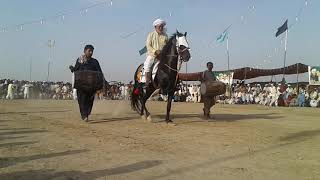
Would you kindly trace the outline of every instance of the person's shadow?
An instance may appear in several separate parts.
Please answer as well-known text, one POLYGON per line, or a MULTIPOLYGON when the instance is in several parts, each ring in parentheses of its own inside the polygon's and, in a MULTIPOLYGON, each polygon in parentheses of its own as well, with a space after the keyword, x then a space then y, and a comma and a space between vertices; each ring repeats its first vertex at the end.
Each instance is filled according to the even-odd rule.
POLYGON ((101 170, 89 171, 85 172, 79 171, 69 171, 57 172, 51 169, 37 170, 23 171, 1 174, 0 177, 1 180, 14 180, 18 179, 29 180, 38 180, 61 179, 66 179, 93 180, 102 177, 114 175, 117 175, 129 173, 142 170, 151 168, 159 165, 163 162, 159 160, 146 160, 148 161, 143 161, 131 164, 113 168, 101 170))

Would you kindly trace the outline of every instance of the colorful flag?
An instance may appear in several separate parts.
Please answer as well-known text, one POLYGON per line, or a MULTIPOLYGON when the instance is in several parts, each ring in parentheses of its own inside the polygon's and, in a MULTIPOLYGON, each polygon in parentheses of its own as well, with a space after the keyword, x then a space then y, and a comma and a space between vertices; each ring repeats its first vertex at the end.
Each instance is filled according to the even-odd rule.
POLYGON ((288 27, 287 23, 288 25, 288 20, 286 20, 284 24, 280 27, 278 29, 275 36, 277 37, 286 31, 287 31, 288 27))

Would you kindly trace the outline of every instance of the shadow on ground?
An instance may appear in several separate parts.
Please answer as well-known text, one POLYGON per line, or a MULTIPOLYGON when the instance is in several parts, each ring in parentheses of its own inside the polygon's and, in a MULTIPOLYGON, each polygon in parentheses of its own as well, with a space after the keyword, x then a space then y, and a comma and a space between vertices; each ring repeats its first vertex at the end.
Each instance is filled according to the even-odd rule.
MULTIPOLYGON (((67 151, 55 153, 45 154, 41 154, 28 156, 14 157, 4 157, 0 158, 0 168, 2 168, 14 165, 16 164, 30 161, 35 160, 49 158, 71 155, 81 153, 88 152, 88 150, 70 150, 72 151, 67 151)), ((0 175, 0 178, 1 180, 5 178, 1 178, 1 176, 0 175)), ((5 177, 4 175, 3 177, 5 177)))
POLYGON ((24 111, 8 112, 0 112, 0 114, 25 114, 40 113, 58 113, 65 112, 69 112, 72 110, 56 110, 54 111, 24 111))
POLYGON ((320 129, 317 130, 303 131, 296 133, 289 134, 289 135, 284 137, 280 137, 280 141, 291 141, 302 140, 306 140, 315 136, 320 136, 320 129))
POLYGON ((0 130, 1 131, 11 131, 14 130, 12 131, 17 130, 27 130, 31 128, 3 128, 1 129, 0 130))
POLYGON ((72 171, 54 172, 56 171, 50 169, 40 170, 22 171, 10 173, 8 173, 0 175, 0 179, 7 180, 14 180, 18 179, 29 180, 39 180, 60 179, 71 180, 75 179, 84 180, 92 180, 103 177, 108 176, 115 175, 119 175, 133 172, 151 168, 159 165, 163 162, 162 161, 156 160, 151 160, 147 161, 144 161, 122 166, 109 169, 90 171, 86 172, 78 171, 72 171))
MULTIPOLYGON (((7 122, 9 122, 9 120, 0 120, 0 123, 7 122)), ((4 126, 8 126, 6 125, 1 125, 4 126)))
POLYGON ((8 135, 23 134, 38 133, 48 132, 49 131, 43 130, 26 130, 24 131, 14 131, 4 132, 0 132, 0 135, 8 135))
POLYGON ((10 148, 14 146, 28 145, 37 143, 37 141, 32 141, 28 142, 18 142, 6 143, 0 144, 0 148, 10 148))
POLYGON ((21 136, 9 137, 3 136, 5 137, 0 137, 0 141, 13 139, 24 138, 28 136, 21 136))
POLYGON ((130 117, 114 118, 104 118, 102 119, 89 121, 89 123, 93 124, 100 123, 116 122, 119 121, 127 121, 137 119, 137 117, 133 116, 134 117, 130 117))
MULTIPOLYGON (((260 120, 262 119, 267 120, 271 120, 276 119, 283 118, 283 116, 275 116, 274 117, 275 113, 269 113, 267 114, 213 114, 215 121, 213 122, 220 121, 230 121, 249 120, 260 120)), ((188 118, 198 118, 200 119, 204 116, 201 114, 173 114, 171 115, 172 119, 177 119, 175 120, 181 119, 188 120, 188 118)), ((154 117, 156 117, 162 120, 165 119, 165 115, 158 115, 154 117)), ((198 121, 191 121, 194 122, 209 122, 207 121, 200 120, 198 121)))
MULTIPOLYGON (((147 178, 143 179, 146 180, 166 179, 170 179, 169 177, 173 175, 178 175, 186 173, 205 168, 211 167, 211 168, 216 165, 230 161, 237 159, 244 158, 252 157, 255 155, 266 152, 275 150, 276 148, 279 152, 279 149, 290 145, 297 144, 301 142, 303 142, 303 140, 295 140, 291 142, 282 143, 268 147, 260 149, 254 150, 255 149, 250 149, 246 152, 241 153, 228 156, 215 159, 206 161, 206 162, 195 164, 189 166, 181 167, 175 169, 171 169, 165 173, 147 178)), ((284 153, 286 152, 285 150, 284 153)))

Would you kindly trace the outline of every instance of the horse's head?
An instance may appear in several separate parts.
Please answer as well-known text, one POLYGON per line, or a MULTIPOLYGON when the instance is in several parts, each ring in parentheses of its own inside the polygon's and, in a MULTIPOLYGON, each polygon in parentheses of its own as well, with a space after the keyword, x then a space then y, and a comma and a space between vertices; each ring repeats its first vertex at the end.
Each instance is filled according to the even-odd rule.
POLYGON ((185 62, 188 62, 191 56, 189 50, 190 50, 188 42, 186 36, 187 36, 187 32, 184 33, 184 34, 177 31, 176 34, 176 43, 177 49, 180 59, 181 60, 185 62))

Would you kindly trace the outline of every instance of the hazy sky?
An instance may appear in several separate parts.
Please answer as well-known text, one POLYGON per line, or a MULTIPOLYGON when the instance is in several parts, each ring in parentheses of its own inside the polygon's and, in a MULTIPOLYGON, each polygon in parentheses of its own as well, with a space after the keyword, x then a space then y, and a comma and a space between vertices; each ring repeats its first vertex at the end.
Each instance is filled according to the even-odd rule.
MULTIPOLYGON (((282 37, 278 38, 273 37, 277 28, 289 17, 289 24, 294 23, 297 15, 305 4, 305 0, 198 0, 113 0, 113 6, 107 5, 89 9, 87 13, 81 15, 79 11, 71 16, 65 16, 64 22, 60 19, 45 21, 43 25, 37 24, 24 26, 22 31, 17 32, 14 28, 5 33, 0 33, 0 78, 29 79, 29 63, 32 58, 32 80, 46 80, 47 66, 49 59, 49 49, 46 44, 49 39, 54 39, 56 42, 50 80, 65 80, 70 81, 71 75, 67 67, 75 62, 76 58, 81 55, 85 44, 93 44, 95 48, 94 57, 98 59, 106 76, 107 80, 118 80, 127 81, 131 80, 136 67, 145 60, 145 56, 139 56, 138 51, 144 46, 147 33, 153 30, 152 23, 155 18, 162 17, 167 21, 168 34, 172 34, 176 29, 188 32, 188 38, 191 47, 192 58, 188 64, 188 72, 194 72, 204 70, 206 61, 214 61, 217 70, 227 69, 227 58, 224 44, 216 44, 215 39, 228 25, 233 24, 230 30, 230 58, 231 68, 236 68, 246 66, 265 68, 279 67, 283 65, 283 44, 281 44, 282 37), (124 39, 122 36, 138 30, 136 34, 124 39), (250 10, 248 6, 255 7, 250 10)), ((320 53, 318 45, 320 41, 320 0, 309 0, 308 5, 302 12, 298 21, 289 32, 287 64, 299 62, 311 65, 320 65, 320 53)), ((60 12, 78 10, 100 0, 30 0, 26 1, 16 0, 1 0, 0 13, 0 27, 26 22, 54 15, 60 12)))

